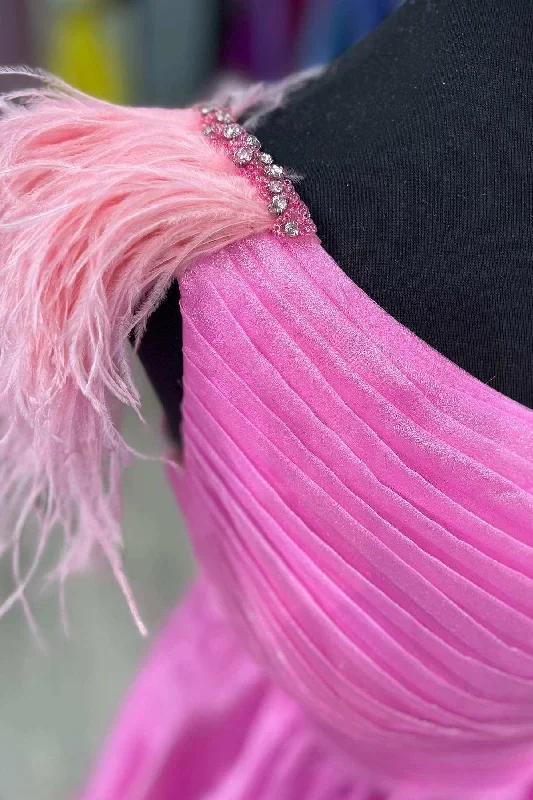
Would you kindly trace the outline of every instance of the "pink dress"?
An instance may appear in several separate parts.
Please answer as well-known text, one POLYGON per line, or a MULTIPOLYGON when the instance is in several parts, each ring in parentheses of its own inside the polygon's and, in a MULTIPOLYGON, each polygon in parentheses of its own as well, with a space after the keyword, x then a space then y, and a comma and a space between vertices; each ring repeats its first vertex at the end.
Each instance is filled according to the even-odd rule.
POLYGON ((392 319, 349 280, 315 240, 285 240, 268 233, 235 244, 189 268, 180 282, 185 364, 183 419, 184 463, 169 474, 188 524, 204 575, 163 636, 134 688, 85 800, 263 799, 460 800, 479 798, 522 800, 533 796, 533 414, 460 370, 392 319))
POLYGON ((3 394, 23 434, 15 439, 12 425, 0 441, 1 459, 13 457, 8 486, 25 458, 35 492, 48 485, 48 502, 40 511, 45 532, 59 517, 82 520, 91 537, 71 537, 68 566, 83 560, 94 537, 120 575, 113 553, 118 537, 102 486, 113 496, 120 444, 105 395, 137 405, 121 346, 137 320, 140 326, 152 306, 144 293, 174 273, 180 280, 184 364, 183 455, 168 471, 196 550, 201 577, 160 638, 132 690, 82 800, 527 800, 533 798, 533 412, 482 384, 426 345, 367 297, 322 249, 308 216, 288 182, 249 136, 221 111, 206 109, 203 135, 198 113, 116 109, 80 96, 69 102, 48 93, 28 112, 29 103, 9 105, 0 132, 0 207, 3 212, 0 323, 0 373, 8 382, 3 394), (107 483, 92 465, 102 452, 111 452, 107 483), (83 511, 69 516, 69 496, 83 511), (103 236, 114 233, 111 255, 103 236), (61 489, 61 504, 54 506, 55 488, 61 489))

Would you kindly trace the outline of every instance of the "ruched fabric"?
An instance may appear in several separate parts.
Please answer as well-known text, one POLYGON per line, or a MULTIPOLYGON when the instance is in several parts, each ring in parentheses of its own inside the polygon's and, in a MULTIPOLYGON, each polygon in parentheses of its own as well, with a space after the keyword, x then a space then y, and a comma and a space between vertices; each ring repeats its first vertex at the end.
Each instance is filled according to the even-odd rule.
MULTIPOLYGON (((316 241, 283 240, 267 233, 241 241, 193 264, 180 281, 184 351, 183 461, 171 474, 205 577, 222 598, 228 623, 271 688, 308 728, 306 735, 328 747, 326 762, 338 757, 348 771, 342 794, 315 792, 313 764, 308 762, 308 789, 297 792, 282 780, 275 794, 252 793, 251 783, 231 793, 222 780, 204 792, 146 795, 151 800, 201 798, 350 798, 408 800, 526 800, 533 771, 533 413, 460 370, 394 320, 349 280, 316 241)), ((202 697, 200 718, 223 748, 226 737, 247 736, 238 715, 221 732, 217 727, 219 705, 232 687, 238 697, 239 674, 222 673, 211 649, 205 657, 198 651, 198 679, 212 668, 213 690, 202 697)), ((200 738, 188 742, 186 752, 210 762, 200 738)), ((272 730, 293 725, 282 712, 271 717, 272 730)), ((264 733, 264 758, 278 769, 264 733)), ((107 800, 115 795, 101 794, 89 800, 107 800)))
POLYGON ((356 775, 347 760, 310 721, 299 707, 268 679, 261 667, 247 654, 224 614, 213 588, 200 579, 168 623, 125 702, 121 717, 83 800, 254 800, 382 800, 382 796, 372 793, 369 782, 356 775))

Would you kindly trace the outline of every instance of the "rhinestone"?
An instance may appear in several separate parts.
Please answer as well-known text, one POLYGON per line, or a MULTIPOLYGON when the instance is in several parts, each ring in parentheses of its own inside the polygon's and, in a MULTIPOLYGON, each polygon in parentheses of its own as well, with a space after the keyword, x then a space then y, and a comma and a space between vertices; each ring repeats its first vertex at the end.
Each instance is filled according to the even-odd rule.
POLYGON ((246 138, 246 144, 254 150, 258 150, 261 146, 259 139, 253 135, 248 135, 246 138))
POLYGON ((281 178, 283 175, 283 168, 275 164, 271 164, 265 168, 265 173, 270 177, 277 179, 281 178))
POLYGON ((278 194, 282 192, 284 188, 284 185, 282 181, 275 180, 268 182, 268 187, 269 191, 273 194, 278 194))
POLYGON ((266 200, 269 212, 276 218, 272 224, 271 231, 282 236, 295 237, 315 232, 316 228, 311 221, 309 211, 295 193, 290 181, 286 176, 283 168, 275 163, 272 155, 261 151, 261 144, 257 137, 244 129, 227 109, 207 105, 196 108, 204 119, 200 129, 206 137, 212 137, 216 140, 222 137, 226 153, 240 168, 251 164, 251 169, 244 172, 252 179, 257 182, 260 193, 266 200))
POLYGON ((294 221, 287 221, 284 226, 284 230, 287 235, 293 237, 299 235, 299 227, 298 222, 294 221))
POLYGON ((287 207, 288 203, 287 197, 284 195, 275 195, 272 200, 268 207, 270 212, 277 215, 281 215, 287 207))
POLYGON ((240 135, 242 131, 241 126, 235 123, 233 123, 225 126, 223 130, 223 134, 226 139, 234 139, 240 135))
POLYGON ((253 156, 253 150, 249 147, 243 146, 236 150, 234 154, 234 160, 239 166, 243 166, 247 164, 252 160, 253 156))

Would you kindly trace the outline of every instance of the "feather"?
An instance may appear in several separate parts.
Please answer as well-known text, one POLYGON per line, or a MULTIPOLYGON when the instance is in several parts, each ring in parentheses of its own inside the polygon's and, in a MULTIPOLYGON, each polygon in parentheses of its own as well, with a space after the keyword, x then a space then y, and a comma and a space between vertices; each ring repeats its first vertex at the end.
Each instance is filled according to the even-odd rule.
MULTIPOLYGON (((61 579, 88 564, 96 547, 105 554, 141 630, 142 624, 121 566, 120 475, 132 455, 117 426, 117 412, 126 405, 140 413, 140 398, 131 375, 128 339, 133 332, 137 340, 173 278, 179 277, 190 262, 271 225, 270 215, 254 186, 240 174, 228 158, 205 141, 197 110, 136 109, 116 106, 87 96, 40 72, 2 69, 1 74, 21 74, 41 81, 41 88, 20 90, 0 96, 0 425, 0 550, 15 549, 17 566, 20 535, 27 517, 35 516, 39 526, 38 554, 56 528, 63 530, 64 546, 56 572, 61 579)), ((0 612, 22 596, 27 580, 19 575, 19 586, 0 612)))

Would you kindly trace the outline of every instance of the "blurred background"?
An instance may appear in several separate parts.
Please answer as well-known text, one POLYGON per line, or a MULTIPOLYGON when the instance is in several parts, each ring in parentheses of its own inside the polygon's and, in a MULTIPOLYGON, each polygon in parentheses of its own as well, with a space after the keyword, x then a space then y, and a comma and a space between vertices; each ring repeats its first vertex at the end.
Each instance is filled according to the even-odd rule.
MULTIPOLYGON (((37 580, 29 593, 43 645, 37 643, 20 608, 16 607, 0 620, 0 800, 75 800, 144 654, 193 574, 192 559, 181 520, 159 464, 145 461, 133 464, 124 480, 124 525, 126 570, 151 636, 141 639, 110 575, 105 570, 71 579, 66 592, 71 627, 68 637, 60 622, 57 592, 37 580)), ((399 4, 399 0, 0 0, 0 64, 43 66, 86 92, 118 103, 172 106, 191 104, 222 79, 250 81, 279 79, 294 71, 329 62, 366 35, 399 4)), ((157 403, 139 367, 135 368, 142 392, 146 426, 130 414, 125 421, 126 438, 142 453, 156 453, 161 424, 157 403)), ((11 591, 11 566, 7 558, 0 559, 0 584, 4 596, 11 591)), ((54 563, 53 544, 42 570, 54 563)), ((10 88, 5 76, 0 88, 10 88)))

